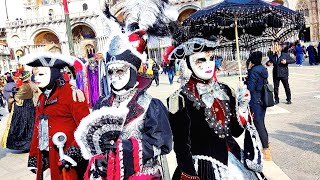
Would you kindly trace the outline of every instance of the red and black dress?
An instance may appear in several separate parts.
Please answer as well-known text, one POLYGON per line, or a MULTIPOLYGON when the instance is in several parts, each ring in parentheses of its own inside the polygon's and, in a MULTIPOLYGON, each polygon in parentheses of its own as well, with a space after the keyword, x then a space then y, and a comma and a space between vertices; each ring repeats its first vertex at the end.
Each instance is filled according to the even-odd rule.
POLYGON ((75 134, 76 139, 81 148, 84 158, 89 160, 89 165, 84 179, 94 179, 101 175, 96 172, 95 161, 102 158, 107 160, 104 176, 108 179, 113 179, 117 180, 124 179, 128 179, 132 180, 139 179, 149 180, 154 179, 161 179, 161 165, 158 159, 159 155, 168 154, 172 148, 172 135, 168 119, 168 111, 160 100, 155 99, 143 92, 139 92, 133 88, 127 97, 128 101, 118 103, 117 99, 119 96, 113 93, 109 98, 101 98, 98 102, 93 112, 83 120, 75 134))
POLYGON ((174 148, 178 166, 173 176, 173 180, 188 179, 215 180, 213 179, 229 179, 232 177, 244 177, 244 179, 259 179, 256 173, 245 168, 240 162, 242 158, 240 149, 233 137, 239 137, 244 131, 243 127, 237 119, 236 106, 236 101, 232 91, 227 85, 215 81, 209 82, 202 82, 191 78, 190 81, 177 92, 168 98, 168 102, 169 112, 170 110, 169 119, 173 134, 174 148), (241 169, 242 174, 231 174, 230 163, 234 167, 241 167, 235 169, 241 169))

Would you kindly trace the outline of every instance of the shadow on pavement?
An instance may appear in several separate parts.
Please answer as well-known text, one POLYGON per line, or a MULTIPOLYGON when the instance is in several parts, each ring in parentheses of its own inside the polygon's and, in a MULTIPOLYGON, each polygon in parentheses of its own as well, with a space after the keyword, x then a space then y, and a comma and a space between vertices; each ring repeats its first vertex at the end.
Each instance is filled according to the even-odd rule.
MULTIPOLYGON (((314 125, 303 124, 293 123, 288 123, 290 124, 300 129, 300 130, 309 132, 318 133, 320 132, 320 126, 314 125)), ((316 122, 316 124, 320 124, 320 122, 316 122)))
POLYGON ((280 131, 276 131, 276 133, 269 133, 269 135, 273 138, 277 139, 282 142, 283 142, 291 146, 296 147, 305 151, 310 151, 315 153, 320 154, 320 141, 319 136, 312 135, 301 132, 296 132, 280 131))

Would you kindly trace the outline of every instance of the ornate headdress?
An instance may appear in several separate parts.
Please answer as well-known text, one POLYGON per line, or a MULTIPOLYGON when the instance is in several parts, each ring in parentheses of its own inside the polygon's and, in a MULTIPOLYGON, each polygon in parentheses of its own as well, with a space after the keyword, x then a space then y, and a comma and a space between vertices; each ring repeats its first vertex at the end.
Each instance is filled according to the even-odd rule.
POLYGON ((186 61, 187 57, 195 53, 202 52, 212 51, 213 50, 217 47, 218 43, 201 38, 192 38, 187 41, 182 43, 176 47, 172 46, 168 47, 164 56, 165 62, 166 60, 168 64, 170 61, 174 61, 179 62, 184 81, 182 82, 184 83, 188 82, 192 74, 192 72, 188 66, 186 61))

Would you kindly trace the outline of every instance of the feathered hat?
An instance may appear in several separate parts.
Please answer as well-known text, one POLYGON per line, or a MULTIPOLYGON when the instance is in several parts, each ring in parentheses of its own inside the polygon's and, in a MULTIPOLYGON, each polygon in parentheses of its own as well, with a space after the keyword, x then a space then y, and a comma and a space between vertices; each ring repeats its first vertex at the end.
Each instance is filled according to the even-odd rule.
POLYGON ((108 60, 107 67, 111 64, 118 63, 122 63, 130 66, 134 71, 138 72, 138 70, 141 64, 141 62, 145 60, 146 58, 135 49, 132 47, 126 35, 118 34, 109 39, 111 39, 110 45, 109 43, 108 48, 106 55, 108 60))

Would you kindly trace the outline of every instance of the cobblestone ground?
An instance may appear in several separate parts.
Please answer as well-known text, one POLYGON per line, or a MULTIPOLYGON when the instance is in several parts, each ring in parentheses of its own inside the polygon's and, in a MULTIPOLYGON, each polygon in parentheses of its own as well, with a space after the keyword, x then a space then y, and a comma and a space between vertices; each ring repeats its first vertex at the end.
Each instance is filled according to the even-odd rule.
MULTIPOLYGON (((286 105, 284 90, 280 84, 280 104, 274 107, 268 109, 266 119, 266 125, 269 132, 270 140, 272 148, 273 161, 265 162, 264 172, 269 179, 276 180, 291 179, 295 180, 316 179, 320 179, 319 167, 320 157, 320 118, 320 66, 311 66, 297 67, 293 64, 290 68, 290 76, 289 80, 292 93, 292 105, 286 105)), ((23 154, 19 152, 5 149, 0 149, 0 180, 30 180, 35 179, 35 176, 27 170, 27 154, 23 154)), ((160 86, 156 87, 154 83, 148 91, 152 96, 158 98, 164 102, 169 95, 179 88, 179 83, 174 83, 173 85, 169 85, 166 75, 160 75, 160 86)), ((237 76, 227 77, 220 75, 219 80, 228 84, 235 88, 237 84, 237 76)), ((172 174, 176 166, 175 156, 173 152, 167 156, 170 174, 172 174)), ((0 123, 0 137, 6 125, 7 119, 7 113, 5 109, 1 109, 0 113, 4 115, 0 123)), ((272 82, 271 77, 269 82, 272 82)))

